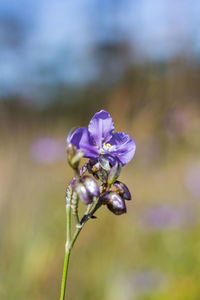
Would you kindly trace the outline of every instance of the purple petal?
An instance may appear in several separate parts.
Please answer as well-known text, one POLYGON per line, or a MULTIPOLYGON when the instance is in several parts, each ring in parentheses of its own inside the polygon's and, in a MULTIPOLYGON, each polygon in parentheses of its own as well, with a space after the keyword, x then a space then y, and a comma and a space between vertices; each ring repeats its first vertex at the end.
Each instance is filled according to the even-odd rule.
POLYGON ((74 132, 70 138, 70 142, 77 147, 78 150, 83 150, 84 152, 84 157, 93 158, 97 158, 99 154, 98 155, 98 150, 91 139, 87 128, 83 127, 81 127, 74 132))
POLYGON ((135 153, 136 147, 136 145, 132 138, 130 138, 128 134, 122 133, 114 133, 109 141, 110 144, 115 146, 115 150, 109 153, 114 157, 117 158, 122 165, 123 166, 127 164, 133 157, 135 153))
POLYGON ((91 136, 98 147, 101 148, 103 142, 106 142, 111 138, 114 127, 112 119, 108 112, 101 110, 101 111, 95 114, 91 120, 89 124, 88 128, 90 135, 91 136))

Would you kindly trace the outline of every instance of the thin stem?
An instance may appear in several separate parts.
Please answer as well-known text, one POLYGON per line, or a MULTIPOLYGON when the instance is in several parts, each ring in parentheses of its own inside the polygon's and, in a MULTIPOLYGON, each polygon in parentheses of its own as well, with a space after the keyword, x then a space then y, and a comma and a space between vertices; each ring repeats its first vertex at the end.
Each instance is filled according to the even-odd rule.
POLYGON ((76 215, 75 213, 74 218, 76 223, 79 224, 80 224, 79 218, 77 213, 76 215))
POLYGON ((66 192, 66 218, 67 216, 66 229, 67 235, 66 239, 65 252, 65 256, 63 270, 62 278, 61 289, 60 300, 64 300, 65 296, 66 286, 67 277, 69 261, 70 254, 71 250, 70 246, 71 238, 71 205, 72 189, 70 185, 69 185, 66 192))
POLYGON ((65 299, 66 285, 67 277, 69 262, 70 253, 70 249, 67 251, 65 251, 65 256, 63 270, 62 281, 61 285, 61 289, 60 300, 64 300, 65 299))
POLYGON ((77 224, 76 229, 76 230, 73 237, 71 242, 66 242, 65 258, 64 262, 63 271, 62 279, 61 288, 60 300, 64 300, 65 299, 66 285, 68 271, 69 261, 70 254, 74 244, 79 234, 82 229, 82 226, 80 225, 78 226, 77 224))
POLYGON ((69 244, 71 239, 71 204, 69 203, 66 204, 66 208, 67 224, 66 229, 67 235, 67 239, 66 237, 67 244, 69 244))
POLYGON ((90 214, 89 213, 91 210, 93 206, 93 203, 89 203, 91 204, 88 204, 87 208, 84 215, 90 214))
POLYGON ((76 230, 72 239, 70 246, 70 251, 72 249, 75 242, 78 236, 82 229, 83 225, 78 224, 80 225, 78 225, 77 223, 76 230))

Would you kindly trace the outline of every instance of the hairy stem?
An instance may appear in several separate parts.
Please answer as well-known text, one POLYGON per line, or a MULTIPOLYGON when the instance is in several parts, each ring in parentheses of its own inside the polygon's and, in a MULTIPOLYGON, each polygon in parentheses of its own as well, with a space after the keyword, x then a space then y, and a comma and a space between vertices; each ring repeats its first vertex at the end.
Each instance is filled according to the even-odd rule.
POLYGON ((73 192, 72 197, 71 205, 72 211, 72 213, 74 217, 76 224, 79 224, 80 223, 78 213, 78 203, 79 201, 78 196, 76 192, 73 192))
POLYGON ((60 300, 64 300, 65 296, 66 288, 67 275, 68 271, 69 260, 71 249, 70 245, 71 241, 71 204, 72 192, 72 188, 70 185, 67 187, 66 196, 66 215, 67 219, 66 226, 66 233, 67 233, 65 249, 65 256, 63 270, 61 286, 61 289, 60 300))

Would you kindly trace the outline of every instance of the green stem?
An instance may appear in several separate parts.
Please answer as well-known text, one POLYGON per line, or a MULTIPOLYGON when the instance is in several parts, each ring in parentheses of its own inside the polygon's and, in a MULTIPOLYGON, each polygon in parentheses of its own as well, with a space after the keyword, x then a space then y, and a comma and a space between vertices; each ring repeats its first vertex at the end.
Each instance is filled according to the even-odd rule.
POLYGON ((69 261, 70 254, 74 244, 82 228, 82 226, 77 226, 77 227, 71 242, 66 242, 65 258, 64 262, 63 271, 61 287, 61 291, 60 300, 64 300, 65 298, 66 284, 68 271, 69 261))
POLYGON ((67 241, 66 245, 70 243, 71 237, 71 203, 67 203, 66 206, 66 211, 67 221, 67 225, 66 230, 67 234, 66 243, 67 241))
POLYGON ((71 242, 70 249, 72 249, 75 242, 78 236, 82 229, 83 225, 78 224, 80 225, 78 225, 77 223, 76 230, 73 237, 71 242))
POLYGON ((65 257, 63 269, 62 281, 61 285, 61 289, 60 300, 64 300, 65 298, 66 285, 67 277, 69 262, 70 253, 70 249, 67 251, 65 251, 65 257))
POLYGON ((64 300, 65 296, 66 286, 67 276, 68 270, 69 260, 71 249, 70 242, 71 244, 71 204, 72 190, 70 186, 69 186, 67 190, 66 197, 66 214, 67 220, 66 229, 67 235, 66 239, 65 252, 65 256, 63 270, 62 278, 61 289, 60 300, 64 300))

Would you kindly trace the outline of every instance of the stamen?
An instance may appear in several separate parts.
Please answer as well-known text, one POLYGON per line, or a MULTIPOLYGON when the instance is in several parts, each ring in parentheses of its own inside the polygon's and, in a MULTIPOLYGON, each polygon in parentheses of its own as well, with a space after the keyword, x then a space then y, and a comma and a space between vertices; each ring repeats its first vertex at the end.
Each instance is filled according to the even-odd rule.
POLYGON ((103 147, 107 149, 107 148, 111 147, 111 144, 107 143, 107 145, 104 141, 103 146, 103 147))
POLYGON ((107 152, 114 151, 115 149, 115 145, 110 145, 112 144, 106 143, 104 141, 103 146, 99 151, 100 154, 103 154, 107 152))

